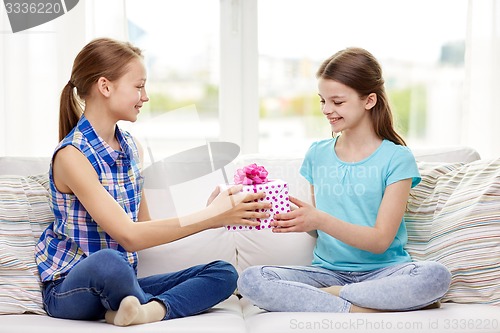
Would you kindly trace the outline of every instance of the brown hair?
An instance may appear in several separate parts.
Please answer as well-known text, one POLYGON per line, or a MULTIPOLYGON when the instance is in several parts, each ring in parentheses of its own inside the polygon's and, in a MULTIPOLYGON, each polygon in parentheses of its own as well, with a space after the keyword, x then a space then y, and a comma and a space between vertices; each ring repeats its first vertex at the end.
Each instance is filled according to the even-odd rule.
POLYGON ((60 99, 59 132, 59 140, 61 140, 75 127, 83 112, 83 102, 90 92, 93 84, 97 82, 100 77, 104 77, 111 81, 117 80, 124 75, 127 70, 129 62, 135 58, 142 58, 142 51, 128 42, 123 42, 107 38, 99 38, 91 41, 79 52, 74 61, 70 79, 62 91, 60 99))
POLYGON ((316 73, 316 77, 326 79, 334 80, 343 84, 355 90, 361 98, 373 93, 377 94, 377 102, 370 112, 375 132, 380 138, 389 140, 400 145, 407 146, 402 137, 395 130, 393 124, 393 119, 391 110, 384 86, 384 81, 382 74, 381 66, 372 54, 361 48, 347 48, 338 52, 324 61, 316 73))

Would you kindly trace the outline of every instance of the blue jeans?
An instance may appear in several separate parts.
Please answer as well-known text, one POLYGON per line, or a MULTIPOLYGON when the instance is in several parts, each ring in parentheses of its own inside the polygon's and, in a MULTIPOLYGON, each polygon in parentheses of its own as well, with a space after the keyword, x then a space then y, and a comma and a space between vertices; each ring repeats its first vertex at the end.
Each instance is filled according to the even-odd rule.
POLYGON ((231 264, 221 261, 217 261, 204 265, 200 265, 176 272, 156 275, 138 279, 134 270, 121 252, 105 248, 91 255, 76 265, 64 279, 44 283, 44 289, 43 293, 45 309, 50 316, 61 318, 85 320, 96 320, 103 319, 107 310, 118 310, 121 300, 130 295, 136 296, 142 305, 154 299, 164 304, 167 310, 164 320, 188 316, 200 313, 208 309, 227 298, 234 292, 238 275, 235 269, 231 264))
POLYGON ((422 308, 441 299, 448 290, 451 280, 451 274, 445 266, 438 262, 412 262, 400 264, 368 272, 347 272, 333 271, 319 267, 311 266, 256 266, 250 267, 243 271, 238 281, 238 289, 242 296, 247 298, 257 306, 268 311, 299 312, 349 312, 352 304, 366 308, 391 311, 404 311, 422 308), (338 297, 317 288, 335 286, 343 286, 338 297))

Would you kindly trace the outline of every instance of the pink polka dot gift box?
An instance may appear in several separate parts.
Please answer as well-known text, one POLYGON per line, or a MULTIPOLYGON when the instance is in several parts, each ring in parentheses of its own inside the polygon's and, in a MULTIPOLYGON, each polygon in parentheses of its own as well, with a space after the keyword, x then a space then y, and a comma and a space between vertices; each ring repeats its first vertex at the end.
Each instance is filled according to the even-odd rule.
MULTIPOLYGON (((266 196, 259 200, 271 202, 272 206, 267 212, 271 215, 265 219, 256 219, 260 222, 260 226, 255 227, 242 225, 227 225, 226 228, 229 231, 245 231, 252 230, 257 231, 271 228, 270 224, 274 219, 274 214, 279 213, 290 212, 289 191, 287 182, 279 179, 269 180, 267 177, 268 173, 265 168, 254 163, 237 170, 234 177, 234 183, 222 185, 222 188, 227 188, 239 184, 243 184, 242 192, 249 192, 254 193, 261 192, 265 192, 266 196)), ((261 211, 266 211, 265 208, 261 211)))

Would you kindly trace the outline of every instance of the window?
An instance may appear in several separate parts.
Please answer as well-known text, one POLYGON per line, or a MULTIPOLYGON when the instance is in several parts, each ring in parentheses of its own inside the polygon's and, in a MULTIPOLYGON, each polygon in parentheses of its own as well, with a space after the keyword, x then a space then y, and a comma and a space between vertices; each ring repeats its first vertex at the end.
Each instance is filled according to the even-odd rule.
POLYGON ((0 64, 1 72, 0 155, 49 155, 57 143, 57 109, 61 87, 67 82, 73 58, 85 43, 98 36, 124 38, 126 29, 131 41, 144 49, 149 77, 147 86, 151 99, 132 131, 152 149, 152 158, 160 158, 172 152, 199 145, 207 141, 219 140, 237 143, 244 153, 304 153, 312 141, 329 136, 329 129, 320 112, 316 88, 315 72, 322 60, 346 46, 361 46, 373 53, 382 64, 388 94, 392 104, 397 127, 410 146, 431 146, 468 145, 477 149, 483 157, 497 156, 500 151, 496 125, 499 112, 493 93, 498 90, 499 8, 495 1, 473 0, 378 0, 182 0, 122 0, 106 1, 86 0, 60 18, 23 33, 10 33, 5 13, 0 19, 2 30, 0 64), (48 66, 38 66, 40 60, 48 66))
POLYGON ((160 159, 176 152, 203 144, 207 141, 217 140, 219 133, 218 119, 219 87, 219 0, 188 0, 178 1, 148 0, 147 5, 141 0, 126 0, 126 6, 129 40, 144 50, 145 60, 148 73, 147 90, 150 100, 144 107, 136 124, 122 124, 132 127, 131 131, 148 146, 149 156, 152 160, 160 159))
POLYGON ((431 144, 460 145, 461 100, 465 72, 464 64, 467 0, 417 1, 380 0, 376 2, 368 0, 337 1, 327 0, 297 0, 292 2, 285 0, 192 0, 180 2, 149 0, 147 6, 141 0, 126 0, 126 6, 130 40, 145 50, 149 72, 148 87, 151 100, 133 132, 144 136, 154 153, 162 156, 205 140, 225 140, 238 143, 244 153, 304 153, 312 141, 328 137, 330 129, 319 109, 315 73, 321 62, 336 51, 349 46, 361 46, 372 52, 382 64, 387 90, 395 116, 396 127, 411 146, 423 146, 431 144), (440 126, 445 121, 449 127, 440 126))
POLYGON ((398 129, 410 146, 431 145, 456 145, 460 143, 461 100, 464 80, 464 60, 467 0, 450 0, 438 1, 358 0, 342 1, 320 0, 309 1, 261 0, 258 4, 259 47, 260 139, 259 149, 263 152, 287 152, 299 150, 305 152, 311 141, 329 137, 330 129, 320 110, 316 87, 315 73, 322 61, 337 51, 350 46, 363 47, 372 53, 381 63, 388 93, 398 129))

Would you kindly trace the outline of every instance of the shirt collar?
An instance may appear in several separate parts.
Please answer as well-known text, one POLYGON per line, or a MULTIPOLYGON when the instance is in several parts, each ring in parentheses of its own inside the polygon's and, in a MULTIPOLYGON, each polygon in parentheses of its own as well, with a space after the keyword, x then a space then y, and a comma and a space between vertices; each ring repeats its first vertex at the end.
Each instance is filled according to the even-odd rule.
POLYGON ((86 119, 85 115, 82 115, 77 125, 77 128, 90 143, 99 156, 109 165, 114 165, 118 159, 122 158, 124 164, 128 165, 133 157, 131 148, 118 125, 115 125, 115 134, 122 150, 120 151, 115 150, 96 133, 90 122, 86 119))

